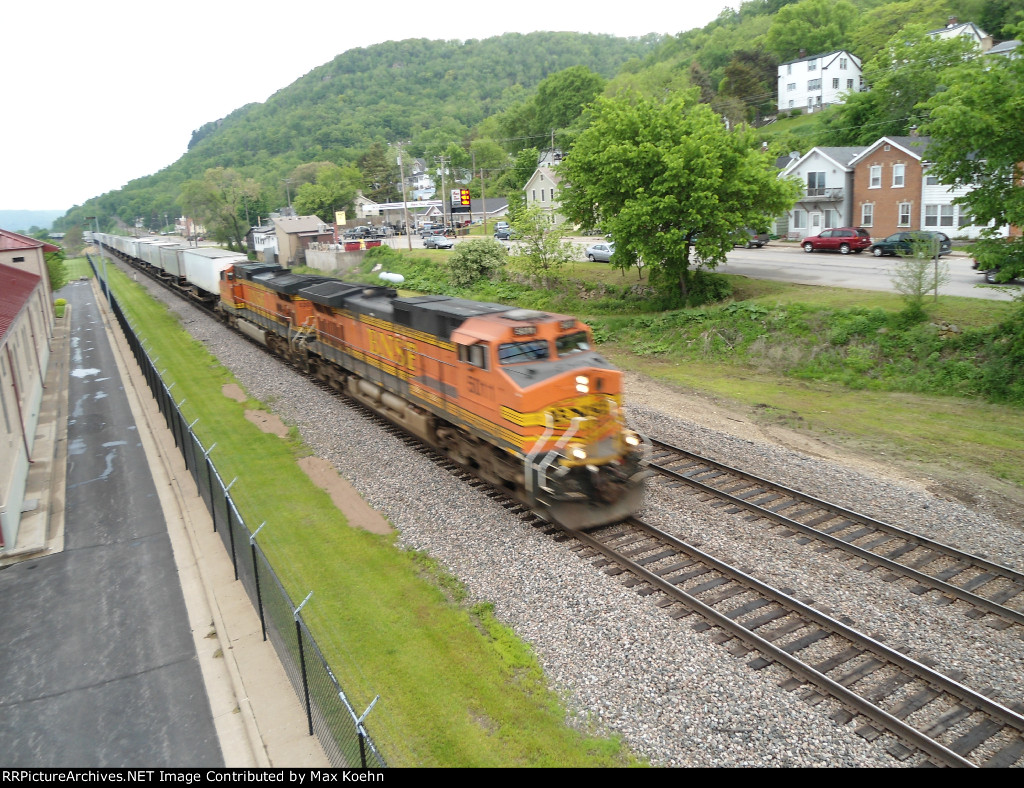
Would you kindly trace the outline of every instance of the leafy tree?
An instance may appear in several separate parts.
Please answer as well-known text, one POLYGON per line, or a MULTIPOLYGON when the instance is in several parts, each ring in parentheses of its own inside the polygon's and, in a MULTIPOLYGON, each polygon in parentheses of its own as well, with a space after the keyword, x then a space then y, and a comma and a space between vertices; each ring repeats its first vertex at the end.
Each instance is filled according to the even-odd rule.
POLYGON ((738 227, 761 226, 792 207, 800 190, 798 184, 778 179, 772 158, 760 152, 757 136, 746 125, 730 131, 709 106, 696 103, 696 91, 662 101, 626 96, 598 100, 590 125, 579 138, 559 170, 568 182, 561 191, 563 213, 584 227, 600 226, 617 241, 612 263, 625 269, 638 257, 645 262, 652 284, 686 299, 690 281, 691 248, 695 249, 699 264, 712 267, 724 261, 738 227))
POLYGON ((55 292, 64 286, 68 280, 68 274, 65 262, 65 254, 61 249, 56 252, 50 252, 44 254, 47 269, 51 292, 55 292))
POLYGON ((765 47, 783 62, 798 57, 801 50, 805 50, 807 55, 826 53, 838 49, 849 49, 849 38, 857 23, 859 13, 856 7, 847 0, 801 0, 779 10, 772 19, 765 41, 765 47))
POLYGON ((483 278, 490 279, 507 264, 508 254, 504 246, 493 238, 472 238, 457 244, 447 261, 448 280, 455 287, 468 287, 483 278))
POLYGON ((925 296, 931 291, 937 299, 941 287, 951 281, 948 266, 938 255, 937 241, 918 239, 911 241, 909 251, 900 253, 893 269, 892 281, 897 291, 902 295, 905 304, 904 315, 913 321, 918 321, 927 316, 924 307, 925 296))
POLYGON ((381 142, 377 141, 372 144, 357 161, 357 165, 363 176, 362 190, 366 197, 376 202, 393 202, 401 199, 401 192, 399 187, 400 173, 395 154, 381 142))
POLYGON ((246 199, 255 199, 259 194, 259 188, 255 181, 246 179, 234 170, 219 167, 207 170, 201 180, 189 181, 182 185, 181 202, 193 216, 204 224, 214 238, 240 249, 244 248, 244 239, 249 229, 243 219, 246 199))
POLYGON ((294 200, 294 205, 297 212, 303 215, 315 215, 327 222, 332 222, 336 211, 344 210, 352 211, 356 194, 362 183, 362 174, 354 167, 341 167, 331 164, 319 168, 315 183, 306 183, 299 187, 294 200))
POLYGON ((867 145, 883 136, 896 136, 908 134, 913 126, 919 126, 928 115, 921 104, 943 90, 949 69, 960 66, 975 51, 966 38, 961 36, 945 39, 929 36, 924 27, 911 27, 901 31, 891 38, 885 48, 864 65, 864 77, 871 91, 851 94, 827 119, 825 128, 835 131, 832 144, 867 145))
MULTIPOLYGON (((930 171, 943 183, 956 187, 971 186, 971 191, 953 201, 969 210, 975 224, 1024 227, 1024 136, 1019 132, 1024 126, 1024 58, 978 57, 964 61, 946 73, 949 88, 933 97, 925 104, 931 115, 923 130, 931 139, 927 154, 933 165, 930 171)), ((1013 245, 1007 243, 1005 265, 998 265, 1001 281, 1024 274, 1024 256, 1013 253, 1013 245)), ((1024 30, 1018 28, 1018 35, 1024 35, 1024 30)))
POLYGON ((551 223, 551 215, 539 206, 520 206, 516 211, 510 211, 510 223, 515 235, 519 240, 519 252, 526 259, 529 272, 538 276, 546 276, 558 270, 567 263, 576 259, 578 252, 576 245, 565 240, 569 230, 565 225, 551 223))

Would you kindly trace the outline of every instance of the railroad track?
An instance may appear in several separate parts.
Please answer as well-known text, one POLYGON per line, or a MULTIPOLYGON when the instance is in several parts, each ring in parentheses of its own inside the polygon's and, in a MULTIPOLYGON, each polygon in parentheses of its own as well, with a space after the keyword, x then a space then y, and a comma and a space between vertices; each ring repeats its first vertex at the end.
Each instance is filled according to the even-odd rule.
POLYGON ((945 601, 961 600, 971 605, 973 617, 989 616, 984 623, 997 629, 1024 623, 1024 575, 1010 568, 915 534, 700 456, 658 440, 652 440, 653 449, 651 468, 671 480, 712 496, 712 506, 726 507, 728 513, 749 512, 748 520, 762 522, 786 537, 797 537, 802 544, 814 539, 865 560, 862 570, 885 568, 897 576, 915 581, 910 592, 917 594, 937 591, 945 601))
POLYGON ((696 614, 702 618, 695 629, 716 629, 712 638, 738 655, 757 652, 749 667, 760 670, 776 662, 786 667, 794 676, 782 685, 789 690, 800 690, 810 704, 834 697, 843 708, 832 716, 840 724, 859 719, 858 733, 871 741, 886 732, 898 739, 888 749, 895 758, 906 759, 916 751, 924 753, 929 765, 1007 767, 1024 759, 1024 708, 1010 709, 976 691, 883 644, 692 546, 639 520, 633 520, 573 535, 579 542, 578 551, 610 575, 630 574, 624 583, 642 595, 661 594, 658 604, 674 619, 696 614))
MULTIPOLYGON (((611 575, 625 575, 624 584, 642 595, 660 594, 659 604, 674 620, 697 615, 696 630, 713 630, 712 639, 738 655, 755 654, 748 664, 756 671, 777 663, 786 667, 792 676, 782 685, 812 704, 835 698, 841 708, 832 715, 839 725, 857 719, 857 733, 870 740, 889 733, 894 739, 888 750, 899 760, 914 757, 933 765, 980 766, 1024 765, 1024 707, 1011 708, 959 683, 963 676, 947 676, 856 631, 788 595, 761 582, 638 520, 584 532, 567 532, 545 521, 475 477, 468 469, 446 459, 371 411, 360 408, 402 439, 523 518, 529 518, 559 541, 577 540, 573 549, 611 575)), ((720 477, 726 466, 716 466, 655 441, 654 469, 720 496, 705 480, 720 477)), ((743 473, 722 486, 738 507, 765 501, 757 487, 768 483, 743 473)), ((850 537, 846 525, 825 534, 845 548, 862 539, 850 537)), ((800 502, 776 497, 766 510, 777 516, 800 502)), ((806 521, 822 515, 798 515, 794 522, 813 529, 806 521)), ((934 543, 919 539, 905 554, 934 543)), ((819 501, 833 513, 851 514, 819 501)), ((786 520, 771 519, 799 534, 786 520)), ((802 496, 803 508, 814 499, 802 496)), ((885 538, 904 533, 894 529, 885 538)))

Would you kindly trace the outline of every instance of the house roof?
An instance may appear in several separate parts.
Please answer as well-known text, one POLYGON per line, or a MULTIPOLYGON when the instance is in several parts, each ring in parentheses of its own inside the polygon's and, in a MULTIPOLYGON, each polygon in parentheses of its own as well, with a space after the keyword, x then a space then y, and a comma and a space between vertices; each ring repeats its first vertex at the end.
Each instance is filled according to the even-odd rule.
POLYGON ((40 285, 42 280, 39 275, 13 267, 0 264, 0 339, 6 338, 8 331, 29 300, 32 294, 40 285))
POLYGON ((59 251, 59 247, 40 240, 9 231, 0 229, 0 249, 5 251, 10 250, 12 251, 42 248, 44 252, 54 252, 59 251))
POLYGON ((989 35, 979 28, 972 22, 965 22, 963 23, 950 23, 943 27, 934 30, 928 31, 928 35, 935 36, 945 33, 950 37, 957 34, 974 36, 979 42, 989 35))
POLYGON ((790 65, 798 63, 821 59, 833 59, 841 55, 851 58, 859 68, 861 63, 860 58, 845 50, 836 50, 802 57, 778 64, 781 66, 790 65))
POLYGON ((300 233, 317 232, 327 224, 317 216, 296 216, 294 217, 286 217, 274 218, 275 228, 290 234, 295 233, 300 233))
POLYGON ((789 174, 801 164, 810 158, 812 154, 816 153, 830 160, 837 166, 847 170, 851 169, 851 162, 857 155, 865 150, 865 146, 841 147, 831 147, 822 146, 813 148, 798 159, 790 161, 781 174, 784 176, 789 174))
POLYGON ((1007 54, 1013 52, 1023 44, 1020 40, 1013 39, 999 43, 990 48, 986 53, 990 55, 995 54, 1007 54))
POLYGON ((900 136, 884 137, 864 149, 850 160, 850 166, 854 166, 869 155, 883 144, 894 145, 918 160, 924 160, 927 148, 930 143, 930 137, 900 136))

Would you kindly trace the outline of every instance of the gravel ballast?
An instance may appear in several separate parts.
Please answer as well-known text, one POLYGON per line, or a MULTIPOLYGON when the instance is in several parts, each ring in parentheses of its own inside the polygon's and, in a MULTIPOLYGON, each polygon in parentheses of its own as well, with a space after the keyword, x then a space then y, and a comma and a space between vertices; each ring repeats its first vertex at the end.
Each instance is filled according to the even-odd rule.
MULTIPOLYGON (((918 764, 919 758, 898 762, 887 753, 888 735, 869 742, 854 733, 857 722, 840 725, 829 718, 838 706, 829 700, 812 707, 779 686, 789 674, 777 665, 758 671, 747 666, 753 655, 738 658, 693 627, 696 615, 674 621, 656 606, 657 596, 641 597, 572 552, 570 542, 557 542, 530 526, 480 492, 454 478, 339 398, 326 392, 233 332, 152 284, 149 289, 181 315, 187 329, 230 369, 249 394, 298 428, 306 444, 324 458, 400 531, 400 545, 427 552, 464 584, 473 599, 493 603, 495 615, 531 644, 553 687, 563 696, 573 723, 617 734, 641 757, 662 766, 890 766, 918 764)), ((967 616, 963 605, 936 605, 934 593, 915 595, 904 582, 884 582, 882 571, 860 572, 814 541, 801 545, 651 481, 643 518, 778 587, 791 589, 834 617, 847 616, 857 629, 917 658, 928 657, 943 671, 964 671, 964 683, 1007 705, 1024 700, 1024 654, 1020 626, 999 631, 967 616)), ((631 426, 672 443, 1012 567, 1024 569, 1020 528, 927 491, 925 484, 903 478, 871 463, 810 455, 769 441, 758 427, 699 398, 683 395, 630 375, 625 399, 631 426)))

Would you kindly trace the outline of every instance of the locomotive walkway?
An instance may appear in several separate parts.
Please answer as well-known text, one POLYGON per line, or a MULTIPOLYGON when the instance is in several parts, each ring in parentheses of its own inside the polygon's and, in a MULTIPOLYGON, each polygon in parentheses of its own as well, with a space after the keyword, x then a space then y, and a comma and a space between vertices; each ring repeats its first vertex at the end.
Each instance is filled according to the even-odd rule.
POLYGON ((25 499, 36 507, 23 516, 17 544, 0 553, 0 590, 6 602, 0 624, 0 657, 4 665, 4 691, 0 693, 0 734, 8 766, 243 767, 325 767, 329 765, 315 738, 308 736, 304 714, 271 644, 262 641, 259 621, 233 571, 204 506, 116 326, 112 324, 95 280, 73 282, 62 292, 72 307, 57 324, 25 499))

